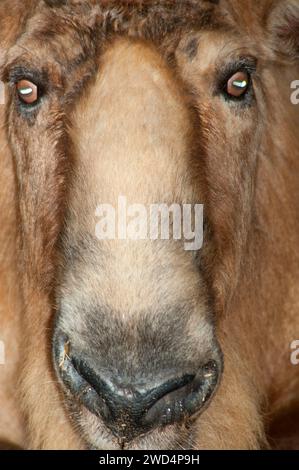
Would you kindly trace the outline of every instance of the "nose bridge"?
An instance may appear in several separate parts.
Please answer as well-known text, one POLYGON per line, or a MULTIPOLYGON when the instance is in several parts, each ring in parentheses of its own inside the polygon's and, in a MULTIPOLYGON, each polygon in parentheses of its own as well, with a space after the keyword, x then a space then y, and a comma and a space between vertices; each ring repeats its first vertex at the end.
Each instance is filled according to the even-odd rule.
MULTIPOLYGON (((122 205, 118 199, 124 195, 126 208, 142 204, 146 212, 145 220, 148 228, 152 222, 149 217, 151 204, 166 204, 168 208, 174 203, 193 202, 193 189, 188 179, 190 169, 189 155, 193 129, 188 107, 172 72, 159 52, 151 45, 126 39, 120 39, 108 47, 95 78, 77 104, 72 117, 73 127, 72 139, 76 155, 69 193, 70 216, 67 221, 67 243, 78 247, 78 239, 89 236, 90 243, 84 242, 84 261, 80 267, 80 288, 90 293, 91 277, 93 286, 98 286, 102 297, 100 304, 117 291, 114 307, 121 311, 133 311, 136 307, 147 308, 150 303, 157 303, 161 297, 168 297, 175 291, 179 295, 182 275, 189 282, 188 291, 197 284, 197 272, 190 260, 189 254, 172 243, 171 227, 166 227, 170 234, 170 241, 135 240, 120 240, 122 232, 117 229, 122 205), (103 240, 96 237, 96 224, 104 218, 96 215, 97 208, 106 204, 113 207, 111 226, 116 239, 103 240), (156 286, 158 277, 163 278, 158 296, 156 286), (91 266, 90 246, 94 247, 92 257, 95 266, 91 266), (105 267, 99 271, 96 259, 101 258, 98 264, 105 267), (174 252, 180 252, 174 259, 174 252)), ((130 221, 130 215, 123 224, 126 229, 130 221)), ((81 254, 83 242, 78 249, 81 254)))
POLYGON ((184 176, 188 169, 188 140, 190 136, 190 120, 187 106, 171 71, 158 52, 148 45, 123 39, 110 46, 104 55, 95 80, 86 96, 79 103, 74 114, 75 140, 78 144, 78 154, 77 165, 86 178, 108 203, 114 201, 119 194, 125 194, 134 201, 139 202, 158 198, 161 191, 161 180, 163 180, 163 194, 178 193, 178 175, 184 176))
MULTIPOLYGON (((144 338, 144 357, 149 356, 154 363, 159 352, 166 357, 168 352, 173 350, 172 338, 179 325, 172 314, 174 310, 183 319, 182 338, 185 332, 190 336, 187 322, 196 316, 194 323, 197 328, 206 323, 206 304, 199 299, 204 292, 204 282, 200 277, 193 255, 183 249, 181 241, 173 240, 170 227, 168 240, 119 240, 119 234, 114 219, 111 225, 115 228, 115 239, 103 240, 96 237, 97 213, 97 204, 109 204, 115 209, 115 220, 119 218, 118 199, 120 195, 127 197, 127 205, 142 203, 148 208, 150 204, 193 203, 192 187, 186 177, 189 171, 189 152, 193 129, 188 107, 177 83, 164 59, 152 46, 126 39, 119 40, 110 46, 104 55, 96 77, 74 110, 72 138, 76 155, 72 176, 73 180, 69 187, 68 211, 62 249, 65 260, 70 252, 74 253, 63 267, 63 281, 58 290, 63 321, 67 332, 71 329, 78 332, 91 324, 102 329, 97 335, 93 328, 93 337, 106 339, 117 336, 111 318, 105 335, 98 314, 104 306, 116 313, 117 319, 123 319, 126 326, 132 319, 136 322, 148 317, 150 323, 159 323, 162 316, 170 326, 162 328, 160 334, 150 335, 151 329, 142 327, 136 336, 144 338), (196 291, 196 297, 191 308, 186 308, 189 299, 194 297, 196 291)), ((124 351, 122 339, 118 345, 123 357, 127 358, 129 353, 124 351)), ((181 351, 184 356, 182 340, 178 339, 181 351)), ((111 362, 112 352, 107 350, 107 356, 111 362)))

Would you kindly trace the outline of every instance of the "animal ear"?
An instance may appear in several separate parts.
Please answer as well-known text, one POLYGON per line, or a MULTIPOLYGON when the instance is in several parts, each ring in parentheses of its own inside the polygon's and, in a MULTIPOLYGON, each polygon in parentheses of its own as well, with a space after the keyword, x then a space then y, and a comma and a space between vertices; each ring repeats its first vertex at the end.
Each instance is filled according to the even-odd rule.
POLYGON ((67 2, 67 0, 44 0, 47 5, 51 7, 57 7, 65 5, 67 2))
POLYGON ((269 23, 269 30, 272 40, 272 46, 276 50, 274 51, 282 53, 294 59, 299 59, 299 4, 298 0, 289 0, 285 1, 279 1, 270 14, 269 23))

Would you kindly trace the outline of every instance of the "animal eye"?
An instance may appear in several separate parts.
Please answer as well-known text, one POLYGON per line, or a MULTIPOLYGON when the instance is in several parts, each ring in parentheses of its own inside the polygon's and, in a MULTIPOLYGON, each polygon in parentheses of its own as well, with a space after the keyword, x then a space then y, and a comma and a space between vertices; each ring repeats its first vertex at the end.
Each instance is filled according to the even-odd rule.
POLYGON ((20 100, 25 104, 30 105, 35 104, 38 100, 39 97, 38 88, 34 83, 28 80, 23 79, 18 82, 16 86, 18 95, 20 100))
POLYGON ((246 95, 247 90, 248 91, 250 84, 250 74, 246 71, 239 71, 233 75, 227 82, 226 87, 226 92, 229 97, 240 98, 246 95))

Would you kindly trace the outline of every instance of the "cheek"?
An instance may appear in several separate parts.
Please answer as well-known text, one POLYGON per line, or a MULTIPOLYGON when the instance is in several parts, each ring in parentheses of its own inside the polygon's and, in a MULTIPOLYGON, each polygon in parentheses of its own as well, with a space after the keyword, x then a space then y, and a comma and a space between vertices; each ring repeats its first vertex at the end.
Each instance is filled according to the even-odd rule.
POLYGON ((53 254, 53 248, 59 234, 65 198, 65 176, 66 172, 65 155, 59 149, 59 140, 54 138, 56 132, 48 131, 38 123, 32 126, 18 115, 14 115, 10 129, 10 144, 12 149, 18 186, 18 201, 21 225, 22 242, 24 247, 24 257, 30 259, 30 265, 35 273, 43 277, 52 269, 52 263, 49 259, 53 254))
MULTIPOLYGON (((25 114, 24 115, 17 109, 12 108, 9 118, 9 130, 10 142, 15 162, 16 169, 19 182, 19 188, 24 198, 24 203, 33 204, 35 211, 31 214, 37 219, 43 207, 47 207, 47 201, 51 198, 53 205, 60 196, 60 187, 63 183, 64 178, 67 168, 69 144, 62 130, 65 127, 61 121, 51 121, 46 107, 45 109, 32 111, 29 117, 25 114)), ((47 211, 43 208, 43 212, 47 211)))
POLYGON ((239 164, 243 161, 249 160, 254 152, 255 155, 254 147, 257 147, 257 143, 260 138, 260 126, 256 106, 244 107, 237 105, 227 103, 220 98, 215 99, 203 105, 199 104, 199 108, 205 108, 201 118, 203 128, 202 130, 208 150, 209 158, 213 158, 217 159, 218 165, 224 167, 233 167, 233 164, 239 164))

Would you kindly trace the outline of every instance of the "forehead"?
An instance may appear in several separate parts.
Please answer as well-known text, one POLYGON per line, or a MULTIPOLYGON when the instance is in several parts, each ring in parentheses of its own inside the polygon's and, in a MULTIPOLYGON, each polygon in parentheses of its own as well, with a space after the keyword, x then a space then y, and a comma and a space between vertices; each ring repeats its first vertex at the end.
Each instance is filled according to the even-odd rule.
POLYGON ((248 0, 80 0, 68 0, 67 5, 60 7, 50 7, 43 1, 38 2, 24 28, 19 34, 18 45, 28 52, 33 48, 36 54, 35 42, 40 52, 51 53, 51 59, 70 60, 78 61, 83 55, 90 56, 99 50, 107 40, 116 35, 127 35, 147 39, 159 45, 165 43, 174 42, 185 33, 192 30, 199 31, 205 30, 212 31, 224 29, 228 32, 235 31, 254 37, 256 32, 262 28, 259 18, 263 22, 272 2, 271 0, 260 0, 260 2, 252 2, 248 9, 248 0))
POLYGON ((68 2, 68 6, 57 8, 50 8, 42 3, 36 12, 44 15, 46 22, 37 26, 38 30, 40 25, 45 34, 52 34, 53 31, 56 36, 60 25, 64 31, 69 25, 73 29, 78 25, 80 29, 85 28, 85 32, 96 32, 102 36, 112 33, 127 33, 131 35, 139 35, 159 39, 167 33, 173 32, 185 27, 199 27, 205 25, 211 26, 216 18, 218 0, 142 0, 87 0, 78 2, 68 2))
POLYGON ((25 55, 33 51, 39 55, 49 56, 53 60, 63 63, 65 61, 75 64, 98 54, 109 40, 116 36, 125 35, 135 38, 141 38, 153 42, 158 46, 168 43, 174 43, 185 33, 190 30, 213 29, 219 28, 224 21, 217 14, 217 1, 198 0, 134 1, 89 0, 81 2, 74 1, 61 8, 51 8, 41 1, 33 16, 28 20, 24 31, 22 31, 17 42, 17 48, 13 49, 12 55, 21 53, 25 55))

